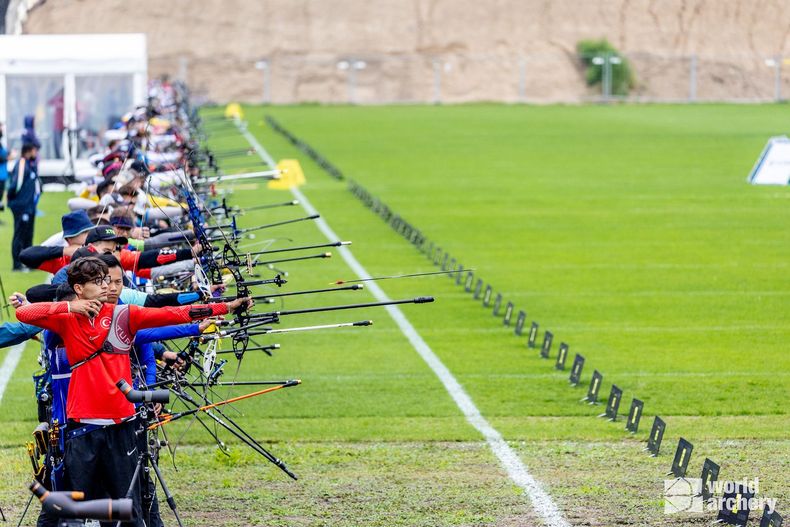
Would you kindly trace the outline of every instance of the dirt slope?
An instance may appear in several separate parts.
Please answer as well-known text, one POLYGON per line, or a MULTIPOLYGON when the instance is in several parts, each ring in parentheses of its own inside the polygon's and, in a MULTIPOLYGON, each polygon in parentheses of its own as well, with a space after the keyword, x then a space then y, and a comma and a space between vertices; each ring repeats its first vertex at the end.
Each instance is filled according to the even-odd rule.
MULTIPOLYGON (((766 58, 790 51, 790 3, 785 0, 419 0, 135 0, 50 0, 33 9, 25 25, 25 33, 144 32, 149 36, 150 74, 179 74, 214 100, 261 100, 264 92, 263 72, 254 68, 254 62, 267 57, 270 71, 268 95, 274 102, 315 101, 342 102, 353 96, 358 102, 431 101, 440 93, 442 101, 494 100, 577 101, 589 95, 573 50, 580 39, 605 37, 630 56, 640 84, 636 94, 666 99, 685 98, 694 92, 700 99, 771 98, 774 92, 774 69, 765 64, 766 58), (365 69, 355 72, 354 88, 348 71, 336 67, 344 57, 365 61, 365 69), (692 54, 696 54, 697 79, 691 80, 692 54)), ((790 74, 784 87, 790 94, 790 74)))

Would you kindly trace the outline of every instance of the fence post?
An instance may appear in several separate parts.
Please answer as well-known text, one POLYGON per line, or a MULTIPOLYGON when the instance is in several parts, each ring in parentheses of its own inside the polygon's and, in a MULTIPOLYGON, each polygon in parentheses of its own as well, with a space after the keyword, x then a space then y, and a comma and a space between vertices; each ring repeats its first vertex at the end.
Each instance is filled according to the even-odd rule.
POLYGON ((698 63, 697 54, 690 55, 689 74, 689 102, 696 102, 697 98, 697 73, 698 63))
POLYGON ((612 79, 611 72, 611 52, 607 52, 604 54, 603 73, 603 97, 605 102, 609 102, 611 95, 611 83, 612 79))
POLYGON ((434 58, 432 62, 433 63, 434 83, 434 95, 433 99, 434 104, 441 104, 441 86, 442 78, 443 60, 437 59, 439 58, 434 58))
POLYGON ((781 102, 782 98, 782 88, 781 83, 782 79, 781 70, 783 58, 780 54, 777 54, 774 60, 775 64, 775 98, 776 102, 781 102))
POLYGON ((352 65, 348 71, 348 103, 352 105, 356 104, 356 68, 353 67, 353 60, 352 65))
POLYGON ((270 65, 268 59, 263 59, 255 62, 255 68, 262 72, 263 78, 263 85, 262 100, 263 104, 268 104, 271 102, 270 81, 270 65))
POLYGON ((182 55, 179 59, 179 67, 178 78, 181 82, 186 83, 188 82, 188 69, 189 59, 182 55))

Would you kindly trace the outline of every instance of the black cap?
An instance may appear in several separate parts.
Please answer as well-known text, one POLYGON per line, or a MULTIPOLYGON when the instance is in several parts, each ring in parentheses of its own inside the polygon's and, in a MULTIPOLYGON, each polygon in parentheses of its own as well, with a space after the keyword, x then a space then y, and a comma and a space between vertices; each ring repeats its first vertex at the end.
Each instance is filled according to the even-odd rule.
POLYGON ((71 262, 75 261, 82 258, 91 256, 95 257, 99 255, 95 248, 85 246, 87 247, 81 247, 74 252, 71 257, 71 262))
POLYGON ((85 242, 89 244, 99 241, 115 241, 123 245, 128 244, 128 239, 125 237, 117 235, 113 228, 110 226, 99 226, 90 231, 85 242))

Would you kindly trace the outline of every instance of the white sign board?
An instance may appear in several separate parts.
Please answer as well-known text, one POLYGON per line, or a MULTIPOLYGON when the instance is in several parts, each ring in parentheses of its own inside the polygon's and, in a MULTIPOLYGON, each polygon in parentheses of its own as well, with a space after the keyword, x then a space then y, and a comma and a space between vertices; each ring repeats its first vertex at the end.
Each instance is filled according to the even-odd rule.
POLYGON ((790 182, 790 139, 786 136, 779 136, 770 138, 757 161, 748 178, 749 182, 753 184, 774 185, 788 185, 790 182))

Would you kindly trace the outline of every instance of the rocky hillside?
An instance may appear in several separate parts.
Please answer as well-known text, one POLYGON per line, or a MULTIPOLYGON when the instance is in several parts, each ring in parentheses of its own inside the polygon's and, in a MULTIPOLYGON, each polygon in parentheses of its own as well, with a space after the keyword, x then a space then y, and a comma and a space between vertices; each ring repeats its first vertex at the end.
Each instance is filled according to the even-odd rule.
MULTIPOLYGON (((694 95, 700 99, 771 99, 775 89, 775 69, 768 58, 790 52, 790 3, 785 0, 415 0, 135 0, 60 0, 44 2, 31 11, 24 25, 25 33, 146 32, 149 39, 150 74, 181 76, 214 101, 268 99, 278 103, 301 101, 343 102, 351 98, 358 102, 433 101, 458 102, 476 100, 578 101, 592 95, 574 51, 578 40, 605 37, 629 56, 638 81, 635 95, 663 99, 684 99, 694 95), (266 58, 266 72, 254 66, 266 58)), ((790 74, 781 78, 782 87, 790 94, 790 74)))

